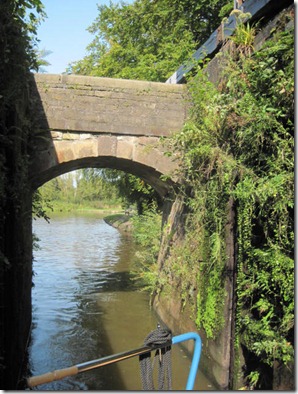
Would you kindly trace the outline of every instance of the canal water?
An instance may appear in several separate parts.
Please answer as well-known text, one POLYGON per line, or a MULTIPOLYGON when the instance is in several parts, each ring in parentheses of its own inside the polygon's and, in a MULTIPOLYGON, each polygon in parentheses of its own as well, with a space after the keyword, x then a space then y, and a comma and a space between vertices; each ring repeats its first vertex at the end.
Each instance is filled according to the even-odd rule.
MULTIPOLYGON (((42 219, 34 220, 33 231, 39 239, 39 250, 34 252, 33 277, 34 287, 32 292, 33 318, 32 334, 29 349, 29 369, 33 376, 140 347, 148 334, 157 327, 158 319, 149 305, 149 295, 140 290, 130 274, 130 270, 134 256, 135 247, 131 239, 105 223, 101 217, 94 215, 86 216, 56 217, 49 223, 42 219)), ((38 386, 33 390, 142 390, 137 357, 112 365, 103 367, 54 382, 38 386)), ((191 361, 179 346, 175 345, 172 350, 173 390, 184 390, 191 361)), ((195 390, 213 390, 214 387, 199 370, 195 386, 195 390)))

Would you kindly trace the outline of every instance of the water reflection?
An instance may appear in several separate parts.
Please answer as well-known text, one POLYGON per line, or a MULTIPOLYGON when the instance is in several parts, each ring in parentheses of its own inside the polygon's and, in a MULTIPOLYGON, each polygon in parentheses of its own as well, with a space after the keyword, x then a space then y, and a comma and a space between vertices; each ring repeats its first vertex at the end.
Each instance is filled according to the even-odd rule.
MULTIPOLYGON (((149 332, 156 328, 157 318, 150 309, 147 294, 139 291, 128 270, 134 252, 131 240, 122 236, 117 230, 107 225, 100 217, 68 217, 53 219, 50 225, 41 219, 34 222, 34 231, 40 239, 41 250, 35 252, 34 270, 36 274, 34 278, 35 286, 33 290, 33 322, 32 339, 29 351, 29 361, 32 374, 36 375, 139 347, 149 332)), ((141 390, 138 359, 134 358, 126 361, 83 373, 79 375, 48 384, 38 386, 35 390, 141 390)), ((173 389, 184 390, 189 369, 189 361, 178 346, 173 346, 173 389)), ((200 373, 196 389, 211 389, 204 377, 200 373)))

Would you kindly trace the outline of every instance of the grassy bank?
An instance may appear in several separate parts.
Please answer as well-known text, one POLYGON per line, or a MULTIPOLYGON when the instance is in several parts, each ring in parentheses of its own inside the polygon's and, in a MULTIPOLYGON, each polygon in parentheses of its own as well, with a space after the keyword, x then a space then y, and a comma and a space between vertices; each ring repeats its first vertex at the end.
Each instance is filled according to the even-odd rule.
POLYGON ((86 204, 63 201, 59 200, 49 202, 45 208, 46 215, 50 217, 53 216, 61 215, 70 213, 75 214, 79 213, 82 214, 96 213, 106 215, 110 213, 117 213, 124 212, 120 204, 116 205, 102 204, 104 203, 98 202, 91 203, 87 202, 86 204))

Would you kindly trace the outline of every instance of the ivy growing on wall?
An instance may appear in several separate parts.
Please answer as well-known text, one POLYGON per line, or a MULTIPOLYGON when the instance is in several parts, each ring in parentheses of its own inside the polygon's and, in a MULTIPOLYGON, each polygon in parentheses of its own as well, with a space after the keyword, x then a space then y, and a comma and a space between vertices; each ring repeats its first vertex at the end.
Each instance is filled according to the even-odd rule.
MULTIPOLYGON (((204 65, 199 64, 197 74, 188 81, 192 104, 191 119, 172 140, 173 148, 179 151, 187 186, 183 192, 190 211, 183 243, 171 249, 171 270, 167 275, 178 283, 184 283, 184 299, 193 305, 197 327, 204 329, 208 338, 215 338, 223 323, 223 300, 225 296, 224 284, 226 272, 227 258, 225 228, 228 218, 228 202, 232 200, 236 211, 237 273, 236 346, 242 346, 251 359, 257 360, 254 366, 247 365, 247 383, 250 388, 260 388, 269 387, 259 363, 273 369, 274 362, 283 365, 293 362, 294 298, 294 129, 294 38, 291 16, 287 14, 261 49, 253 53, 244 50, 243 43, 231 42, 231 50, 219 55, 225 65, 219 86, 215 87, 208 79, 204 65), (197 302, 193 302, 191 289, 195 289, 197 302)), ((246 29, 242 23, 238 28, 246 29)))

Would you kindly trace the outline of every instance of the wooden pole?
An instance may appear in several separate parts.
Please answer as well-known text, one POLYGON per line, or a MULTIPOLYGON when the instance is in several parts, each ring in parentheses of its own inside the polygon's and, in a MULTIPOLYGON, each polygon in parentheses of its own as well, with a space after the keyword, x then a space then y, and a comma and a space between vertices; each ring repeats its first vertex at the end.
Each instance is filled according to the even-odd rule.
POLYGON ((31 388, 36 386, 54 381, 83 372, 111 364, 121 361, 150 352, 157 349, 167 347, 172 345, 172 342, 168 342, 163 344, 151 346, 144 346, 139 348, 124 352, 113 355, 108 356, 98 359, 89 361, 66 368, 62 369, 36 376, 31 377, 27 379, 27 386, 31 388))

